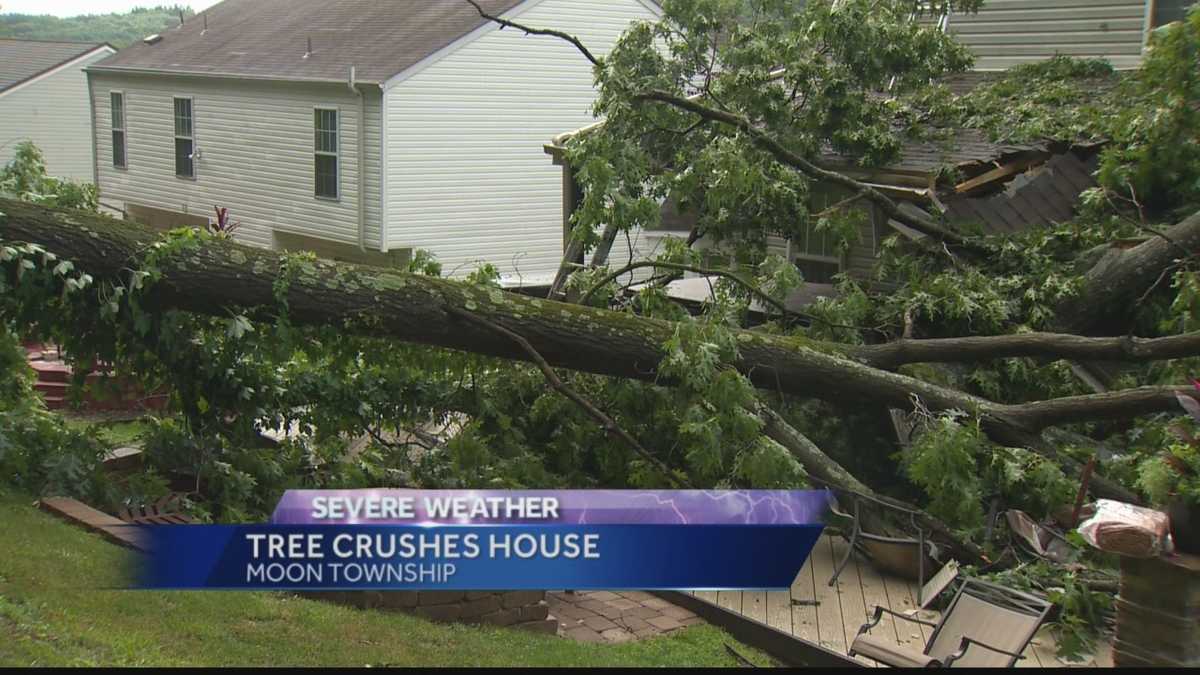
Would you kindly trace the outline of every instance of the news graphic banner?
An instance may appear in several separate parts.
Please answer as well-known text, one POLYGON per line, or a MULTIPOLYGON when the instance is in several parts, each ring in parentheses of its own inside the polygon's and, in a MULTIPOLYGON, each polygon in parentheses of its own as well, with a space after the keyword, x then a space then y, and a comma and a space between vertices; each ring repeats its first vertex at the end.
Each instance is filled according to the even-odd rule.
POLYGON ((789 589, 821 533, 828 503, 826 491, 449 491, 399 490, 287 491, 269 523, 264 525, 156 526, 145 528, 149 552, 140 576, 140 587, 159 589, 378 590, 542 590, 547 588, 672 590, 677 589, 789 589))

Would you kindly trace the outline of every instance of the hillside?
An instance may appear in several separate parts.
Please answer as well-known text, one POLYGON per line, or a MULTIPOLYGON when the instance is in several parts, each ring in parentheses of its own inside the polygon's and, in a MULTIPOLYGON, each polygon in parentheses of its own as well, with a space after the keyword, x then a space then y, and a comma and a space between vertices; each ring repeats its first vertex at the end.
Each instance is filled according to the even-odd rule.
POLYGON ((107 42, 118 48, 122 48, 146 36, 178 24, 181 10, 186 18, 195 14, 190 8, 182 8, 175 6, 159 6, 152 8, 138 8, 125 13, 114 13, 98 15, 83 15, 65 18, 51 16, 8 13, 0 15, 0 37, 36 40, 54 40, 88 42, 107 42))
POLYGON ((770 663, 769 658, 709 625, 696 626, 668 636, 617 645, 585 644, 565 639, 494 627, 434 624, 409 615, 357 610, 279 593, 176 592, 119 592, 132 553, 35 510, 28 495, 0 492, 0 541, 4 541, 4 555, 0 555, 0 636, 0 667, 101 665, 108 666, 333 666, 391 665, 400 666, 735 666, 739 664, 726 650, 727 643, 762 664, 770 663))

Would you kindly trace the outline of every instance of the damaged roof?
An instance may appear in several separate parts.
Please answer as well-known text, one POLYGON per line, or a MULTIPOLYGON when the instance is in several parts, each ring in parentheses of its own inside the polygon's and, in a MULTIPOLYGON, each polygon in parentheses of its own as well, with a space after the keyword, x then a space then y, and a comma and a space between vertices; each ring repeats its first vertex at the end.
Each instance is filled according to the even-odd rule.
MULTIPOLYGON (((419 0, 225 0, 180 25, 163 31, 158 41, 140 41, 91 68, 95 70, 152 72, 308 81, 346 81, 350 67, 355 67, 357 81, 381 84, 488 22, 467 2, 419 0)), ((478 0, 482 9, 497 16, 525 0, 478 0)))
POLYGON ((971 221, 983 223, 985 231, 993 233, 1014 233, 1030 227, 1068 220, 1074 215, 1079 196, 1085 190, 1097 186, 1093 174, 1098 165, 1098 156, 1082 157, 1073 151, 1053 156, 1043 164, 1017 176, 999 193, 987 197, 955 199, 947 202, 944 217, 951 222, 971 221))
MULTIPOLYGON (((905 139, 902 143, 900 157, 897 161, 883 167, 869 167, 869 170, 897 170, 910 173, 935 174, 945 166, 969 173, 975 169, 1025 153, 1045 153, 1050 151, 1050 141, 1025 144, 999 143, 990 141, 984 131, 978 129, 962 128, 958 129, 942 129, 939 137, 927 140, 905 139)), ((846 159, 830 150, 822 155, 822 163, 829 166, 846 165, 846 159)))

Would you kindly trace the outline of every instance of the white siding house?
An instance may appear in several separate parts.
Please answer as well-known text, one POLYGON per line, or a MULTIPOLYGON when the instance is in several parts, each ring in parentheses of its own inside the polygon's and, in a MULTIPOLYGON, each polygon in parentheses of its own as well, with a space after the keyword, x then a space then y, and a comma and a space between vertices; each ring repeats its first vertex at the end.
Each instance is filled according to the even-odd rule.
POLYGON ((114 49, 106 44, 33 41, 0 38, 0 167, 11 161, 18 145, 25 140, 31 141, 43 152, 49 174, 88 182, 93 179, 93 156, 88 88, 83 68, 114 53, 114 49))
MULTIPOLYGON (((194 224, 212 216, 215 206, 228 207, 242 241, 266 247, 307 249, 336 258, 395 265, 420 247, 437 255, 447 273, 467 274, 483 260, 495 264, 511 283, 545 283, 556 271, 563 252, 562 174, 545 162, 542 147, 547 136, 590 121, 595 94, 591 64, 563 40, 500 29, 463 0, 226 0, 178 27, 139 43, 88 69, 95 113, 96 175, 103 203, 125 211, 127 216, 162 226, 194 224)), ((606 53, 632 21, 656 18, 659 6, 648 0, 482 0, 488 12, 535 26, 556 28, 580 36, 596 53, 606 53)))
MULTIPOLYGON (((214 206, 229 208, 232 219, 242 224, 234 234, 244 242, 270 248, 290 234, 357 246, 359 242, 359 101, 346 84, 313 84, 181 76, 117 74, 100 71, 91 74, 96 107, 98 178, 102 202, 126 207, 135 218, 146 219, 146 208, 207 219, 214 216, 214 206), (314 195, 314 109, 339 110, 340 194, 334 199, 314 195), (192 103, 192 136, 197 153, 191 177, 177 175, 175 149, 175 100, 188 98, 192 103), (114 95, 124 100, 124 166, 119 148, 114 156, 113 113, 114 95)), ((366 166, 364 247, 379 251, 380 234, 379 117, 380 91, 366 91, 366 156, 374 158, 366 166)), ((192 219, 151 222, 162 226, 190 224, 192 219)))
MULTIPOLYGON (((411 246, 436 250, 448 270, 473 267, 472 262, 483 258, 514 274, 543 278, 556 272, 563 254, 562 173, 546 162, 542 147, 549 136, 594 121, 589 109, 594 98, 591 64, 571 45, 554 37, 530 38, 515 30, 495 30, 492 24, 436 56, 426 67, 417 67, 394 78, 385 89, 385 217, 390 248, 411 246)), ((568 31, 600 54, 605 54, 632 19, 655 19, 654 5, 636 0, 547 0, 523 3, 509 14, 522 24, 568 31)))
POLYGON ((1136 68, 1140 62, 1148 31, 1155 19, 1155 0, 986 0, 983 6, 976 14, 954 14, 949 18, 948 29, 977 55, 977 70, 1002 70, 1017 64, 1040 61, 1059 54, 1082 58, 1105 58, 1117 69, 1136 68))

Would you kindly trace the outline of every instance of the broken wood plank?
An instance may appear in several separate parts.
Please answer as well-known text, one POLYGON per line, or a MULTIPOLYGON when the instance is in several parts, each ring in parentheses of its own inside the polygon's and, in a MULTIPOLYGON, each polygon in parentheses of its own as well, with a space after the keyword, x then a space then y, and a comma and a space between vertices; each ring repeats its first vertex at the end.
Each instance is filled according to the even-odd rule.
POLYGON ((990 183, 1024 171, 1041 162, 1043 158, 1039 156, 1030 158, 1021 159, 995 168, 957 185, 954 192, 959 195, 965 194, 990 183))
POLYGON ((58 497, 39 500, 39 508, 71 523, 98 534, 114 543, 141 551, 147 551, 148 544, 138 526, 129 524, 115 517, 95 509, 75 499, 58 497))

